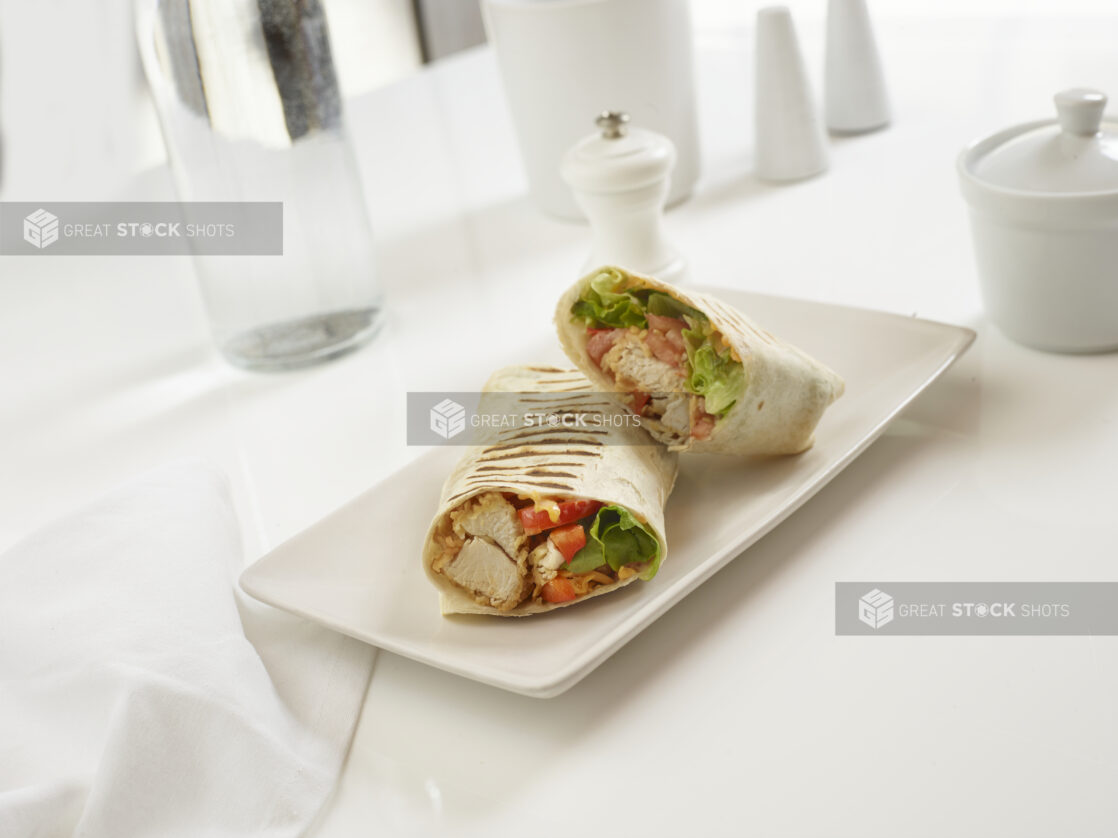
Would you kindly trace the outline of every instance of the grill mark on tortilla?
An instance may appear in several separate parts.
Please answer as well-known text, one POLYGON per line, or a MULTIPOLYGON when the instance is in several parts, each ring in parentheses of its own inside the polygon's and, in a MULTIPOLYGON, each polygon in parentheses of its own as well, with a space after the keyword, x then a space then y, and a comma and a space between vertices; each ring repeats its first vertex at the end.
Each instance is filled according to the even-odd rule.
POLYGON ((446 502, 448 504, 453 504, 456 502, 469 497, 474 496, 478 493, 478 487, 472 487, 457 493, 448 498, 446 502))
MULTIPOLYGON (((558 471, 550 469, 545 465, 541 464, 527 467, 522 466, 518 469, 515 467, 508 467, 509 469, 524 477, 536 477, 565 478, 578 479, 578 475, 567 471, 558 471)), ((491 479, 492 475, 486 474, 471 474, 462 478, 467 481, 487 480, 491 479)))
MULTIPOLYGON (((477 463, 487 463, 502 460, 507 460, 524 458, 547 455, 553 455, 554 451, 542 450, 530 450, 500 454, 494 456, 483 456, 478 459, 477 463)), ((603 456, 601 450, 593 450, 585 451, 577 450, 566 450, 562 452, 564 456, 599 457, 603 456)), ((486 450, 495 452, 503 449, 488 449, 486 450)))
MULTIPOLYGON (((513 433, 522 434, 548 432, 553 433, 564 431, 569 431, 573 437, 584 433, 588 434, 592 433, 596 434, 600 433, 600 429, 590 427, 590 426, 575 428, 559 428, 555 426, 549 426, 545 427, 538 425, 528 426, 520 428, 513 428, 507 429, 507 433, 513 433)), ((601 416, 608 415, 599 413, 587 414, 581 411, 563 411, 555 413, 558 415, 577 415, 581 414, 586 415, 601 416)), ((508 436, 501 439, 510 439, 514 437, 508 436)))
MULTIPOLYGON (((574 487, 565 483, 547 480, 545 476, 532 477, 524 475, 507 475, 507 485, 513 486, 519 485, 537 488, 555 488, 570 492, 574 492, 574 487)), ((494 476, 478 476, 470 476, 466 481, 475 489, 479 487, 490 487, 494 485, 494 476)), ((506 487, 500 491, 510 491, 506 487)))
POLYGON ((753 332, 758 338, 765 342, 775 346, 776 342, 775 338, 769 333, 750 324, 746 324, 749 326, 749 330, 753 332))
POLYGON ((525 476, 534 477, 568 478, 573 479, 577 479, 578 475, 570 472, 562 471, 557 471, 544 467, 538 467, 523 473, 525 476))
MULTIPOLYGON (((549 400, 555 397, 547 391, 531 391, 520 394, 527 399, 538 400, 549 400)), ((586 391, 582 397, 593 397, 595 394, 591 391, 586 391)), ((566 396, 562 399, 568 401, 572 399, 579 398, 579 396, 566 396)), ((563 382, 566 383, 575 383, 573 382, 563 382)))
MULTIPOLYGON (((514 440, 524 440, 517 445, 536 445, 539 439, 532 439, 532 437, 537 437, 542 434, 555 434, 556 428, 541 428, 538 430, 524 431, 514 436, 508 438, 510 442, 514 440)), ((598 439, 582 439, 577 436, 566 437, 567 441, 572 445, 598 445, 598 439)), ((595 436, 607 436, 609 433, 608 429, 603 431, 595 431, 595 436)))
MULTIPOLYGON (((533 452, 532 447, 538 445, 566 444, 573 447, 588 446, 600 446, 604 444, 602 440, 596 438, 592 435, 585 435, 581 433, 570 433, 570 434, 541 438, 535 438, 525 441, 510 440, 496 443, 483 450, 483 454, 494 452, 522 449, 524 454, 539 453, 554 453, 552 452, 533 452)), ((550 428, 551 434, 561 433, 560 429, 550 428)))
MULTIPOLYGON (((585 386, 585 380, 578 378, 564 378, 560 379, 545 380, 540 385, 545 388, 551 384, 572 384, 581 383, 585 386)), ((546 395, 549 391, 546 389, 532 389, 528 390, 518 391, 525 395, 546 395)), ((595 392, 586 387, 587 394, 591 395, 595 392)))
POLYGON ((711 306, 733 324, 743 331, 751 333, 763 342, 776 346, 776 338, 766 331, 759 328, 745 319, 742 315, 735 310, 723 304, 714 302, 711 306))
MULTIPOLYGON (((588 439, 609 435, 612 429, 600 427, 599 421, 592 421, 581 427, 571 427, 565 426, 560 422, 554 425, 548 424, 547 429, 553 434, 563 434, 572 441, 584 436, 588 439)), ((603 418, 606 414, 591 414, 581 413, 581 415, 603 418)), ((555 415, 580 415, 579 411, 571 413, 558 413, 555 415)), ((518 437, 506 437, 513 440, 518 437)), ((545 430, 545 428, 539 428, 538 430, 545 430)))
MULTIPOLYGON (((595 439, 581 439, 569 437, 558 437, 542 439, 535 439, 531 441, 531 445, 548 445, 561 444, 572 445, 601 446, 604 444, 601 440, 595 439)), ((515 447, 514 446, 494 446, 493 450, 498 450, 502 448, 515 447)), ((544 450, 544 452, 530 452, 533 453, 551 453, 544 450)))
POLYGON ((445 502, 448 506, 448 509, 452 509, 463 501, 486 491, 517 491, 517 487, 523 487, 531 491, 537 489, 552 489, 571 495, 579 495, 578 491, 574 487, 559 483, 545 482, 532 482, 524 480, 510 480, 507 485, 496 486, 492 485, 480 484, 470 487, 449 497, 445 502))
MULTIPOLYGON (((592 405, 554 406, 553 403, 547 403, 555 408, 549 411, 555 416, 576 416, 580 415, 601 417, 607 415, 616 410, 616 405, 601 403, 592 405)), ((511 428, 508 430, 518 430, 541 426, 542 421, 530 423, 526 422, 522 428, 511 428)), ((548 410, 548 405, 543 405, 540 410, 548 410)), ((586 426, 579 426, 580 429, 590 427, 586 426)))
POLYGON ((571 407, 561 407, 553 411, 556 416, 564 416, 568 415, 575 416, 581 415, 592 416, 602 416, 607 415, 608 411, 603 408, 615 409, 615 406, 606 402, 597 402, 593 403, 577 403, 571 407))
POLYGON ((562 483, 546 481, 521 480, 514 481, 523 485, 535 488, 549 488, 572 493, 576 491, 573 486, 562 483))
MULTIPOLYGON (((479 472, 494 472, 520 469, 522 466, 511 464, 502 464, 498 465, 483 465, 474 469, 479 472)), ((583 462, 564 462, 549 463, 548 465, 554 467, 568 467, 579 468, 587 465, 583 462)), ((568 477, 574 475, 564 475, 568 477)))
POLYGON ((609 403, 596 398, 596 394, 584 391, 580 391, 573 395, 560 397, 553 394, 533 394, 522 397, 520 401, 535 404, 548 404, 552 403, 565 405, 576 404, 582 404, 588 406, 605 406, 609 403))
MULTIPOLYGON (((546 455, 550 456, 555 453, 550 450, 540 450, 532 449, 520 451, 516 451, 504 454, 497 454, 500 449, 495 449, 491 452, 498 455, 480 457, 477 462, 484 463, 499 460, 503 460, 546 455)), ((583 450, 574 449, 563 452, 564 456, 600 457, 602 452, 596 449, 583 450)))
POLYGON ((568 374, 572 372, 571 370, 550 366, 528 366, 523 368, 531 371, 545 373, 553 373, 568 374))
MULTIPOLYGON (((556 384, 581 384, 587 392, 593 392, 584 377, 564 377, 558 378, 545 379, 540 382, 540 387, 545 388, 549 387, 556 384)), ((533 392, 548 392, 545 389, 530 391, 533 392)))

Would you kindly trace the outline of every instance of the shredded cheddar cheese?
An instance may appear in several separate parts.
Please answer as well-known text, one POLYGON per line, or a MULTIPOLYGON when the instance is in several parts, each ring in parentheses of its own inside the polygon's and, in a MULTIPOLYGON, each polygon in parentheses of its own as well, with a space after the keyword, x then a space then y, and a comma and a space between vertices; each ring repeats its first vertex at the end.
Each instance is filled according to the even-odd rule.
POLYGON ((535 499, 534 504, 535 511, 546 511, 552 524, 558 522, 560 515, 559 505, 556 501, 549 499, 535 499))
POLYGON ((550 520, 553 524, 558 522, 560 515, 560 511, 558 502, 552 499, 542 498, 537 492, 532 492, 528 494, 518 494, 517 497, 522 500, 530 500, 533 504, 533 510, 537 512, 542 511, 546 511, 550 520))
POLYGON ((581 574, 573 574, 566 570, 560 570, 558 576, 569 580, 578 598, 584 596, 596 588, 605 585, 613 584, 616 580, 609 575, 596 570, 581 574))

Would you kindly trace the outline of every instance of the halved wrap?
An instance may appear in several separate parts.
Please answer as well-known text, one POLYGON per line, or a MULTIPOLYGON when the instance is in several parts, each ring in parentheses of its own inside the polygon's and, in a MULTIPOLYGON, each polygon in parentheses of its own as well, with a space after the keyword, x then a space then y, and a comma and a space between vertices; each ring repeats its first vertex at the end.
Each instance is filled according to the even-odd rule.
POLYGON ((643 420, 641 425, 671 450, 742 455, 796 454, 812 446, 814 431, 825 409, 843 393, 845 383, 836 373, 798 349, 779 340, 733 308, 708 295, 681 289, 616 267, 603 267, 580 279, 560 298, 555 318, 562 349, 599 390, 610 391, 643 420))
POLYGON ((576 371, 545 367, 510 367, 494 374, 485 390, 509 393, 501 405, 529 412, 549 411, 584 417, 574 428, 546 425, 497 429, 491 444, 470 447, 445 483, 423 550, 424 570, 440 592, 441 613, 473 613, 520 617, 547 611, 606 593, 641 578, 650 580, 667 554, 662 510, 676 478, 676 457, 654 442, 636 423, 615 424, 615 419, 631 420, 576 371))

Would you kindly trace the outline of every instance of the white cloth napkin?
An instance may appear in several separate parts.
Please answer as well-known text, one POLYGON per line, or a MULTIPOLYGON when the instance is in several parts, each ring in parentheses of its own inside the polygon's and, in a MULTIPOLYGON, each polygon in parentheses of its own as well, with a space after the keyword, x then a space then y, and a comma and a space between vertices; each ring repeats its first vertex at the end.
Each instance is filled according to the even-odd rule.
POLYGON ((298 836, 310 826, 335 787, 374 663, 372 648, 245 599, 234 583, 242 565, 238 526, 222 473, 199 464, 178 464, 155 471, 30 537, 0 557, 0 838, 71 836, 98 838, 236 836, 298 836))

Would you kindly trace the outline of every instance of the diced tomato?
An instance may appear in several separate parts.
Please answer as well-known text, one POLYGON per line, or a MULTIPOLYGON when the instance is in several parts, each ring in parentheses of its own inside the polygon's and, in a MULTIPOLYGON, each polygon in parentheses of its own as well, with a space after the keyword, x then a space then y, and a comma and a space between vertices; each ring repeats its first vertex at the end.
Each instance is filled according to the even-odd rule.
POLYGON ((557 577, 544 585, 541 592, 543 600, 550 603, 559 603, 574 600, 577 596, 572 583, 567 578, 557 577))
POLYGON ((707 412, 705 406, 705 398, 699 397, 694 402, 692 406, 691 425, 690 429, 692 437, 697 440, 704 440, 709 438, 715 424, 717 418, 707 412))
POLYGON ((704 440, 708 438, 713 429, 715 422, 715 417, 705 413, 697 417, 691 426, 691 436, 697 440, 704 440))
POLYGON ((601 359, 610 349, 622 330, 618 329, 587 329, 587 351, 594 363, 600 365, 601 359))
POLYGON ((682 346, 677 346, 666 336, 662 332, 650 330, 645 338, 647 344, 652 353, 657 359, 676 367, 681 365, 685 353, 682 346))
POLYGON ((687 323, 680 319, 648 314, 647 318, 649 326, 649 330, 645 340, 653 355, 660 360, 677 367, 681 366, 686 353, 682 334, 682 330, 687 327, 687 323))
POLYGON ((632 393, 632 408, 633 412, 640 415, 650 399, 650 395, 647 393, 636 391, 632 393))
POLYGON ((658 330, 666 334, 672 331, 679 331, 689 327, 685 320, 656 315, 649 313, 646 316, 650 329, 658 330))
POLYGON ((528 507, 518 510, 523 527, 528 535, 532 535, 567 524, 596 513, 602 505, 600 501, 582 500, 558 502, 559 512, 557 520, 552 520, 547 510, 528 507))
POLYGON ((563 556, 566 562, 571 562, 574 557, 586 544, 586 532, 581 524, 575 523, 553 529, 548 536, 563 556))

